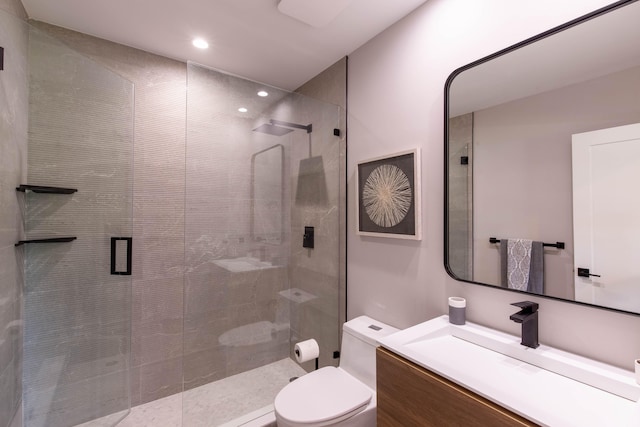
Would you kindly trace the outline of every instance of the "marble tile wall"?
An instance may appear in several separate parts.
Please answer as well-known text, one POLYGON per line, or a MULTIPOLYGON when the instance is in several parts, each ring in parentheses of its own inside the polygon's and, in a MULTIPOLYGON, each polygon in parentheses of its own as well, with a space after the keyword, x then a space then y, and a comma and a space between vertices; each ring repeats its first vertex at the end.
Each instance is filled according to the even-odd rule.
POLYGON ((287 269, 289 229, 282 230, 277 220, 271 224, 279 233, 269 233, 260 217, 256 217, 254 212, 266 213, 266 209, 252 209, 258 202, 281 210, 278 216, 288 225, 288 210, 282 206, 282 192, 288 193, 288 188, 275 192, 255 194, 254 179, 284 183, 281 178, 286 161, 273 164, 273 170, 263 169, 259 177, 255 177, 252 162, 255 154, 279 144, 289 145, 289 139, 251 131, 268 120, 264 112, 279 105, 289 96, 287 92, 225 74, 193 64, 188 64, 185 238, 186 251, 185 290, 184 364, 185 390, 288 357, 289 342, 288 301, 279 294, 288 287, 287 269), (255 94, 264 88, 269 92, 268 98, 260 98, 255 94), (255 234, 252 225, 261 224, 261 234, 255 234), (244 113, 237 112, 242 105, 250 111, 244 113))
POLYGON ((264 86, 189 64, 187 122, 186 248, 187 250, 185 295, 185 334, 197 334, 201 339, 185 341, 185 357, 198 361, 185 368, 186 380, 196 386, 215 378, 247 370, 286 356, 291 353, 290 337, 316 338, 321 343, 324 364, 338 363, 331 358, 333 351, 339 349, 341 148, 344 148, 344 139, 333 135, 333 128, 340 128, 340 108, 297 94, 288 95, 269 87, 269 99, 260 101, 254 94, 264 86), (250 186, 252 155, 277 144, 284 148, 284 211, 279 215, 285 218, 284 241, 279 244, 257 240, 251 232, 251 204, 264 202, 264 194, 254 194, 250 186), (266 260, 277 266, 252 273, 226 273, 210 266, 216 259, 235 258, 246 254, 266 260), (272 119, 313 126, 313 133, 297 130, 280 137, 250 131, 272 119), (301 249, 304 224, 317 227, 316 250, 301 249), (315 159, 321 161, 323 171, 307 168, 304 161, 308 160, 310 148, 315 159), (214 371, 212 363, 195 368, 207 360, 204 355, 222 362, 223 370, 214 371), (241 345, 228 346, 228 335, 243 336, 241 345), (207 293, 212 295, 206 301, 226 301, 226 303, 207 304, 201 312, 202 296, 207 293), (249 106, 249 113, 238 114, 237 106, 249 106), (203 331, 197 328, 204 323, 212 326, 203 331), (196 370, 193 380, 186 370, 196 370), (298 291, 310 298, 297 298, 298 291), (196 343, 207 348, 196 350, 196 343), (307 175, 298 180, 301 171, 307 175))
POLYGON ((13 426, 17 427, 22 425, 18 409, 21 405, 23 363, 22 362, 23 316, 22 306, 24 278, 22 264, 24 254, 13 245, 24 237, 20 200, 14 188, 26 180, 27 168, 28 87, 27 72, 27 57, 28 27, 23 20, 27 17, 22 4, 16 0, 0 0, 0 44, 4 49, 4 69, 0 71, 0 427, 13 426))
MULTIPOLYGON (((320 347, 320 366, 338 365, 339 359, 333 359, 333 352, 340 349, 342 325, 346 320, 346 239, 346 93, 347 61, 346 56, 295 91, 309 97, 340 107, 330 112, 325 126, 331 133, 334 127, 341 130, 341 137, 335 137, 332 133, 314 134, 313 145, 313 156, 322 156, 327 188, 327 198, 321 204, 304 202, 314 199, 314 189, 307 187, 298 178, 299 168, 292 166, 290 178, 295 189, 294 195, 302 193, 302 197, 293 200, 291 206, 292 236, 302 236, 305 226, 314 226, 316 234, 316 249, 303 249, 300 238, 292 240, 289 271, 292 286, 319 297, 300 304, 292 303, 291 316, 291 353, 296 342, 311 338, 317 339, 320 347)), ((292 159, 293 163, 299 162, 308 153, 297 151, 298 159, 292 159)), ((309 371, 315 367, 311 361, 302 365, 309 371)))
POLYGON ((72 425, 128 408, 131 319, 131 276, 110 275, 110 236, 131 236, 132 224, 133 84, 115 73, 97 64, 35 28, 31 28, 29 34, 29 150, 27 183, 78 189, 74 194, 38 194, 27 192, 19 196, 24 203, 25 233, 28 238, 74 236, 78 239, 69 243, 31 244, 21 247, 25 260, 24 327, 24 419, 26 425, 51 427, 72 425))
POLYGON ((29 18, 24 7, 20 0, 0 0, 0 11, 1 11, 18 18, 19 19, 25 21, 29 18))
POLYGON ((183 364, 182 352, 184 235, 185 133, 186 64, 75 32, 39 22, 31 23, 102 66, 114 71, 135 84, 135 138, 133 158, 134 170, 133 193, 133 242, 132 363, 131 379, 132 406, 176 393, 182 390, 183 364))

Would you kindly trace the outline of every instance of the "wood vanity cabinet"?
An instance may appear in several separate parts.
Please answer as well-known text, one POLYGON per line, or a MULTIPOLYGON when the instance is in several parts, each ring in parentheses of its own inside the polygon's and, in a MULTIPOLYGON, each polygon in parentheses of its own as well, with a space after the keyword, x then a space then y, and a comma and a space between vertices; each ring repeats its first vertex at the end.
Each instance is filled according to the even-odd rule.
POLYGON ((538 425, 428 370, 421 367, 382 347, 377 348, 377 427, 396 426, 408 427, 415 426, 425 427, 474 426, 490 427, 513 426, 536 426, 538 425))

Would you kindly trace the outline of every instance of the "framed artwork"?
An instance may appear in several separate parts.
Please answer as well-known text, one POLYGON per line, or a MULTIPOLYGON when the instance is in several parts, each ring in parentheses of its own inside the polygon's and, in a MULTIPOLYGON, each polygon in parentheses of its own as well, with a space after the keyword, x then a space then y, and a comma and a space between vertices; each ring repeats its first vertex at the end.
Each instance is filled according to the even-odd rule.
POLYGON ((420 152, 418 148, 360 162, 357 166, 357 234, 365 236, 385 237, 421 240, 420 161, 420 152))

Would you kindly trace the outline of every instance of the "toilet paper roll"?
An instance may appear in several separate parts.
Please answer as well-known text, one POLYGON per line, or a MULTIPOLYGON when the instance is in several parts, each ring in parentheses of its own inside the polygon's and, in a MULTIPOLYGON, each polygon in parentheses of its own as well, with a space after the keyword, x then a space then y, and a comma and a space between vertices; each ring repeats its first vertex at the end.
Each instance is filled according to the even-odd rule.
POLYGON ((300 342, 295 345, 294 350, 295 356, 298 363, 301 363, 318 358, 319 356, 319 348, 318 344, 315 339, 311 339, 304 341, 300 342))

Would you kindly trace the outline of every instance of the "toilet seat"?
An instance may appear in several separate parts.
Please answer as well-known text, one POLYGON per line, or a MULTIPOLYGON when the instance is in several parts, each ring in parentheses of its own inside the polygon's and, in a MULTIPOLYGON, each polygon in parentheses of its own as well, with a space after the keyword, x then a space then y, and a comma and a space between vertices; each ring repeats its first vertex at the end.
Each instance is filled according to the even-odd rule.
POLYGON ((290 424, 308 427, 319 427, 336 423, 357 414, 367 407, 372 397, 372 390, 362 383, 341 369, 334 367, 325 367, 305 375, 284 387, 277 395, 274 403, 275 411, 278 417, 290 424))

